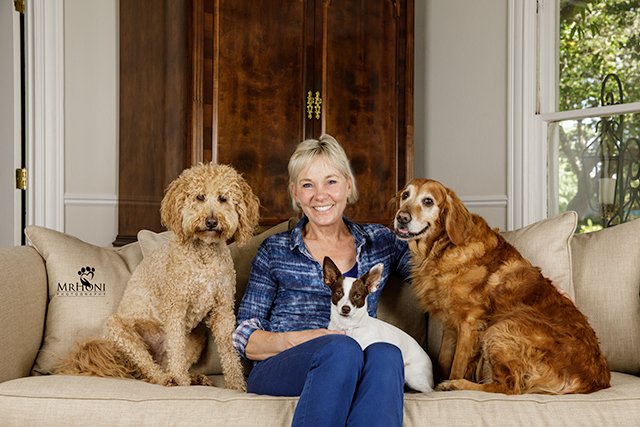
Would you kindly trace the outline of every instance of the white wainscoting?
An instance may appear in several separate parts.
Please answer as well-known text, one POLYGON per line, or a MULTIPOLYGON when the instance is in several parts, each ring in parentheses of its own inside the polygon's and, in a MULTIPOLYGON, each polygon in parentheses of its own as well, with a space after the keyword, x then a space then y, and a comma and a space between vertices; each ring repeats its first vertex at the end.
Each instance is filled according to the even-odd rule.
POLYGON ((65 212, 65 231, 70 234, 92 244, 106 247, 111 246, 117 234, 117 216, 118 198, 116 194, 65 194, 64 198, 65 212))
POLYGON ((462 201, 470 211, 483 217, 492 228, 498 228, 502 230, 508 230, 508 213, 508 199, 507 195, 480 195, 472 196, 459 196, 462 201))

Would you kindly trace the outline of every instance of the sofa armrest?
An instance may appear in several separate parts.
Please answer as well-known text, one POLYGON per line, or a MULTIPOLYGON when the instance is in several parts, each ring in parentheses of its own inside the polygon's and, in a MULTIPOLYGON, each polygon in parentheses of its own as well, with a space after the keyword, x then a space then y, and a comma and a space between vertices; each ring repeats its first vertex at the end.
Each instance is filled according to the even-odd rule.
POLYGON ((47 279, 44 261, 33 248, 26 246, 8 248, 0 248, 0 361, 0 382, 22 377, 28 376, 42 342, 47 301, 47 279))

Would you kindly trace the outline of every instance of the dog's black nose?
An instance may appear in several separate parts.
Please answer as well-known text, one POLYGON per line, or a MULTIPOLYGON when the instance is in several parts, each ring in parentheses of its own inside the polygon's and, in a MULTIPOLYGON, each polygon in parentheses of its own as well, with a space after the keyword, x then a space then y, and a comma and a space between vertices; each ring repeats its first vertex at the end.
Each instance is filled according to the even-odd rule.
POLYGON ((212 217, 206 219, 205 223, 207 230, 214 230, 218 225, 218 221, 214 218, 210 218, 212 217))
POLYGON ((342 314, 346 314, 345 315, 350 313, 351 308, 349 306, 345 305, 341 307, 342 314))
POLYGON ((407 224, 411 221, 412 217, 411 216, 408 212, 401 211, 397 214, 396 218, 397 222, 401 224, 407 224))

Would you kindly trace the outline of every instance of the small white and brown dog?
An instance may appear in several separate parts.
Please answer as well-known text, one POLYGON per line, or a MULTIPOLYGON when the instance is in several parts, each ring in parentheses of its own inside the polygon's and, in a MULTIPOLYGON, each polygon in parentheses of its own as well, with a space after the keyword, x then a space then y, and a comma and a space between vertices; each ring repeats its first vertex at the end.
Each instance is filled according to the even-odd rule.
POLYGON ((409 335, 400 329, 379 319, 369 316, 367 308, 367 296, 371 293, 376 291, 382 276, 384 265, 380 263, 375 265, 366 273, 358 279, 346 277, 342 274, 331 258, 325 257, 323 263, 324 282, 330 288, 332 293, 330 322, 328 328, 332 330, 344 331, 347 335, 355 339, 363 349, 375 342, 386 342, 397 346, 401 351, 404 363, 405 377, 405 382, 411 389, 422 392, 429 392, 433 390, 434 381, 431 360, 422 347, 409 335))

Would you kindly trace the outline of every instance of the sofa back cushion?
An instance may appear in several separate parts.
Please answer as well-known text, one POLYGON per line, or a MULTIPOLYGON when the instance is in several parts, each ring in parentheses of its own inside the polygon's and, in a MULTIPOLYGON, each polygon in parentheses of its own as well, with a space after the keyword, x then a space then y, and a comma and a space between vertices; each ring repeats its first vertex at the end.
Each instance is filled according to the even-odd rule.
POLYGON ((502 233, 503 237, 512 245, 528 260, 535 266, 540 267, 544 275, 550 279, 558 286, 568 293, 571 299, 575 300, 575 293, 572 274, 572 255, 570 247, 570 243, 577 225, 577 212, 569 211, 534 223, 522 228, 502 233))
POLYGON ((634 374, 640 374, 640 218, 633 221, 591 233, 575 235, 571 243, 575 292, 575 300, 578 306, 588 318, 598 337, 602 348, 612 370, 634 374))

